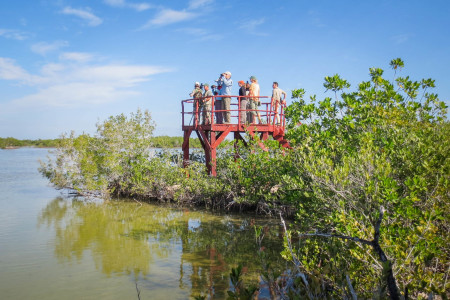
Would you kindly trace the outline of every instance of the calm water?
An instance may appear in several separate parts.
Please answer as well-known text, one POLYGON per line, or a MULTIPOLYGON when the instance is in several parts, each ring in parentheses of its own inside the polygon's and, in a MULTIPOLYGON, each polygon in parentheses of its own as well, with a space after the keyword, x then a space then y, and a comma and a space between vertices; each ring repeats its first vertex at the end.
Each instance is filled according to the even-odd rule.
MULTIPOLYGON (((199 295, 213 295, 214 300, 226 298, 226 291, 230 289, 229 271, 240 263, 245 266, 247 281, 263 284, 254 273, 262 268, 262 262, 256 251, 253 223, 269 226, 263 245, 272 265, 284 269, 285 264, 279 255, 281 242, 281 231, 277 221, 237 215, 218 215, 190 209, 176 209, 134 202, 116 201, 107 203, 89 202, 67 197, 49 186, 47 182, 37 171, 39 159, 46 159, 47 149, 22 148, 13 150, 0 150, 0 299, 138 299, 136 285, 140 292, 140 299, 187 299, 199 295)), ((260 299, 268 295, 262 284, 260 299)))

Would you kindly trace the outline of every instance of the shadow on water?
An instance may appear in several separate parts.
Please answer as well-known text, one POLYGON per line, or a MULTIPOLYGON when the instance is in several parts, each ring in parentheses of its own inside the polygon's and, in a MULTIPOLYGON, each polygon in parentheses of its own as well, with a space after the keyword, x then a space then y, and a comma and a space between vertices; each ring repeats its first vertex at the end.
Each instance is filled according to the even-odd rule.
POLYGON ((287 265, 280 255, 282 244, 282 231, 278 220, 257 219, 253 217, 238 215, 217 215, 210 212, 186 209, 177 209, 161 206, 124 201, 116 201, 101 203, 96 203, 60 198, 55 198, 42 211, 38 218, 39 226, 54 227, 56 235, 54 245, 54 252, 59 264, 73 263, 82 260, 83 256, 91 255, 97 270, 108 276, 130 276, 130 280, 137 282, 143 294, 163 288, 168 291, 178 290, 192 296, 207 294, 215 298, 225 298, 227 292, 230 288, 229 275, 231 269, 239 264, 243 265, 246 272, 245 278, 258 285, 262 284, 258 276, 262 268, 260 258, 256 254, 258 250, 253 225, 266 226, 267 231, 263 243, 267 257, 273 267, 283 271, 287 265))

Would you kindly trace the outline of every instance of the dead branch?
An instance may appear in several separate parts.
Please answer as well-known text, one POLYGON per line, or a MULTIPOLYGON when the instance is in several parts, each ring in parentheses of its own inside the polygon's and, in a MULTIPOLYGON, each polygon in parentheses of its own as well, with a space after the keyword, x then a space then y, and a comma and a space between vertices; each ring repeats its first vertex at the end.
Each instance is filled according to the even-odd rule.
POLYGON ((293 253, 291 241, 289 237, 284 219, 283 220, 282 216, 280 212, 280 217, 284 230, 284 234, 285 234, 288 245, 289 250, 293 261, 297 269, 297 271, 305 286, 306 291, 308 295, 309 299, 313 299, 313 297, 309 289, 309 284, 306 276, 301 270, 301 264, 294 253, 293 253))
MULTIPOLYGON (((392 264, 387 257, 381 247, 379 243, 380 233, 380 229, 385 210, 384 207, 380 207, 380 212, 379 217, 374 227, 374 240, 370 241, 356 237, 342 235, 323 233, 319 233, 299 234, 300 237, 310 236, 314 236, 332 238, 337 238, 341 239, 354 241, 363 244, 371 246, 385 267, 386 275, 386 279, 390 296, 391 299, 398 300, 400 299, 400 294, 393 272, 392 268, 392 264)), ((284 221, 282 220, 284 226, 284 221)), ((291 247, 289 243, 289 247, 291 247)))

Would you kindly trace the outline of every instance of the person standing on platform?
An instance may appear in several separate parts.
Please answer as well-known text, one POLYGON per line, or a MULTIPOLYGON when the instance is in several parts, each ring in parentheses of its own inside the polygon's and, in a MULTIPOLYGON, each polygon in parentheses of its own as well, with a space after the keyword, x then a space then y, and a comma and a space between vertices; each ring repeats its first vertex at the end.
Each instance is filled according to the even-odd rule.
POLYGON ((247 121, 246 114, 247 116, 247 98, 246 87, 245 82, 241 80, 241 81, 238 82, 239 87, 239 110, 240 110, 239 114, 240 118, 239 121, 240 123, 245 125, 247 121))
POLYGON ((251 102, 248 96, 249 94, 250 88, 250 84, 247 80, 245 86, 246 91, 247 105, 247 113, 246 115, 247 119, 247 123, 251 123, 252 121, 253 115, 251 110, 250 112, 251 107, 250 106, 250 102, 251 102))
POLYGON ((223 73, 222 73, 217 81, 218 85, 222 86, 221 90, 220 91, 220 95, 222 95, 222 110, 224 110, 223 114, 224 118, 224 124, 230 124, 231 118, 231 111, 230 113, 231 105, 231 90, 233 82, 231 78, 231 72, 227 71, 223 73))
POLYGON ((203 108, 202 112, 203 118, 203 125, 210 125, 211 123, 211 118, 212 98, 213 94, 212 92, 209 88, 209 83, 204 83, 203 86, 205 91, 203 95, 203 108))
POLYGON ((257 79, 255 76, 251 76, 250 79, 251 82, 250 89, 249 93, 250 107, 252 114, 252 118, 251 123, 256 123, 255 115, 256 117, 257 115, 259 122, 259 124, 263 124, 260 114, 258 110, 258 106, 260 105, 260 98, 259 100, 260 92, 260 87, 258 83, 257 79))
POLYGON ((195 82, 195 86, 194 89, 189 95, 194 99, 193 104, 193 111, 194 125, 197 125, 197 121, 199 118, 199 113, 200 109, 199 109, 201 105, 200 100, 202 97, 202 91, 200 87, 200 83, 199 82, 195 82))
POLYGON ((271 105, 273 109, 275 115, 273 121, 274 126, 275 124, 280 125, 280 118, 279 113, 278 111, 281 106, 281 104, 286 104, 286 100, 287 94, 282 90, 278 87, 278 83, 277 82, 273 82, 273 86, 272 84, 273 89, 271 101, 271 105), (284 99, 281 99, 282 95, 284 95, 284 99))
MULTIPOLYGON (((215 120, 215 124, 221 124, 223 123, 223 119, 222 112, 220 111, 222 108, 222 101, 220 97, 215 97, 214 102, 215 120)), ((212 92, 214 96, 218 96, 220 93, 220 87, 215 86, 217 85, 212 85, 211 88, 212 88, 212 92)))
POLYGON ((211 85, 211 93, 212 91, 213 95, 217 95, 218 94, 217 90, 217 86, 215 85, 211 85))

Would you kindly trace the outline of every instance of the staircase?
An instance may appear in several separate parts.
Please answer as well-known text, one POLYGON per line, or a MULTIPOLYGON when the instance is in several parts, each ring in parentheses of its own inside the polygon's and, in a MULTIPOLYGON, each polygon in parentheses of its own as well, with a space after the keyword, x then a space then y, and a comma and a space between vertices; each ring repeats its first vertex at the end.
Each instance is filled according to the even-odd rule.
POLYGON ((278 141, 283 148, 285 148, 292 149, 292 148, 289 143, 284 137, 284 130, 281 128, 279 128, 275 127, 273 134, 273 138, 278 141))

